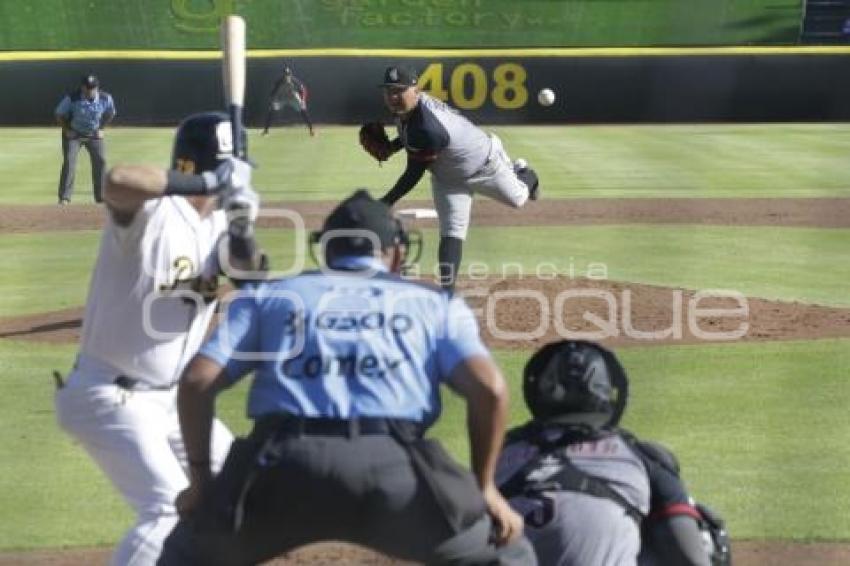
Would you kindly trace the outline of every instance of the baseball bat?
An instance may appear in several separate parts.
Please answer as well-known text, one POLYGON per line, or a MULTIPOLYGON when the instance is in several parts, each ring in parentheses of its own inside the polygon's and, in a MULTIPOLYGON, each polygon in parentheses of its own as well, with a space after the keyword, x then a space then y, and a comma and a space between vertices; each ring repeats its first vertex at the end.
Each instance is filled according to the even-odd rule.
POLYGON ((228 15, 222 22, 221 32, 223 81, 225 102, 231 123, 234 155, 239 158, 245 158, 247 150, 245 146, 244 128, 242 121, 242 113, 244 101, 246 73, 246 27, 244 19, 237 15, 228 15))

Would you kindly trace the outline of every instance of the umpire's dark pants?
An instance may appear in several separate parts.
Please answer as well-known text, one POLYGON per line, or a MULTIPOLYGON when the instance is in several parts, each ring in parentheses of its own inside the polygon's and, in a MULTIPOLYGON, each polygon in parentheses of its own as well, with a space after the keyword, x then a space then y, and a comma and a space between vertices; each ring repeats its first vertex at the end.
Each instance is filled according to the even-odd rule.
POLYGON ((451 528, 433 494, 414 469, 408 450, 389 434, 353 436, 307 435, 283 438, 275 446, 276 464, 260 468, 246 496, 242 526, 236 533, 210 532, 181 521, 166 541, 158 565, 231 565, 256 564, 303 545, 324 540, 339 540, 363 545, 397 558, 432 564, 513 564, 524 566, 537 564, 534 553, 526 538, 498 550, 490 543, 491 523, 486 513, 460 530, 451 528))
POLYGON ((86 148, 90 157, 94 198, 96 202, 102 202, 102 188, 105 169, 105 147, 103 138, 83 137, 78 136, 71 138, 66 137, 63 132, 62 139, 63 161, 59 182, 58 193, 59 201, 66 200, 70 201, 73 193, 77 159, 81 146, 86 148))

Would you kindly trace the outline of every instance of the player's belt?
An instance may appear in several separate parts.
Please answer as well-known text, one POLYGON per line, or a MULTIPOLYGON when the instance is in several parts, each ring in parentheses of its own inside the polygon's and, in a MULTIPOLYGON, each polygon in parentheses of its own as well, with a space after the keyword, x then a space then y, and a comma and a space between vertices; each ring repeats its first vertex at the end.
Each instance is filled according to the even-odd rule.
POLYGON ((177 385, 177 382, 165 385, 153 385, 124 375, 120 375, 114 379, 114 384, 123 389, 129 391, 166 391, 171 389, 177 385))
POLYGON ((492 137, 488 135, 488 139, 490 139, 491 145, 486 158, 483 163, 470 177, 474 177, 480 175, 489 168, 491 164, 496 157, 493 150, 493 144, 492 137))
POLYGON ((418 423, 396 419, 373 417, 362 417, 349 419, 319 418, 309 418, 283 414, 264 416, 258 423, 258 427, 274 430, 279 434, 290 436, 335 436, 354 437, 362 435, 392 435, 393 427, 405 422, 408 426, 418 426, 418 423))
POLYGON ((80 132, 80 131, 73 128, 70 128, 73 133, 75 134, 77 139, 90 139, 94 138, 95 132, 86 133, 80 132))

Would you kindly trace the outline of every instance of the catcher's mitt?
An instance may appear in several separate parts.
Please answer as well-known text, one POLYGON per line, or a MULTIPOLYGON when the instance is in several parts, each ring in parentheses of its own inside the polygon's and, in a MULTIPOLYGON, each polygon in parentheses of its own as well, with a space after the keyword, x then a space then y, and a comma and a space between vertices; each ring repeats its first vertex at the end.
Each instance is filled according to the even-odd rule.
POLYGON ((387 161, 393 152, 392 143, 385 131, 384 126, 381 122, 368 122, 361 127, 359 133, 359 140, 365 151, 379 162, 387 161))

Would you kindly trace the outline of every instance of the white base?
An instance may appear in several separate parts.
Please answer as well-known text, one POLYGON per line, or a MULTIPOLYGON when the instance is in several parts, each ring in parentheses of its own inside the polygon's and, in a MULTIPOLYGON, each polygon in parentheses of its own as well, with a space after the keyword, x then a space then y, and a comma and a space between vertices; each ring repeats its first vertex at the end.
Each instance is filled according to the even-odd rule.
POLYGON ((438 218, 437 210, 430 208, 412 208, 410 209, 403 209, 398 211, 398 215, 412 217, 418 219, 434 219, 438 218))

